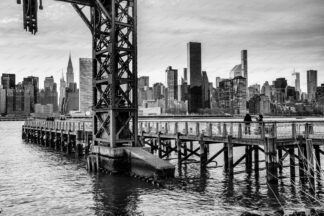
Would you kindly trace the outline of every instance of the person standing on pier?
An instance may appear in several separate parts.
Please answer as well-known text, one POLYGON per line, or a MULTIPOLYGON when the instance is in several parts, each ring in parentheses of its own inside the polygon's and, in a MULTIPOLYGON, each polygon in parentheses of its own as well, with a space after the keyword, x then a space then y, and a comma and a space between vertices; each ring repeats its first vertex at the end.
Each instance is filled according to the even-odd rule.
POLYGON ((252 118, 251 118, 250 114, 247 113, 245 117, 244 116, 245 128, 245 134, 249 134, 249 135, 251 134, 250 123, 252 122, 252 118))

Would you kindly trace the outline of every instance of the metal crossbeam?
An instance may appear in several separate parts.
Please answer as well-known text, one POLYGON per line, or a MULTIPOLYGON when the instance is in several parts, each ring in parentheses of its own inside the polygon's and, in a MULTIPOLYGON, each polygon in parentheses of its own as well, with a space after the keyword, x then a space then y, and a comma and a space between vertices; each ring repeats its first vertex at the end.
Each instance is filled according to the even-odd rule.
MULTIPOLYGON (((138 146, 137 137, 138 118, 137 89, 137 0, 55 0, 63 2, 70 3, 90 30, 92 34, 93 72, 92 70, 93 83, 92 87, 93 93, 93 139, 95 145, 106 145, 112 147, 118 147, 124 144, 134 146, 138 146), (88 6, 90 11, 89 19, 83 11, 83 8, 88 6)), ((38 0, 23 0, 24 22, 24 28, 34 34, 37 32, 37 22, 38 0)), ((16 2, 21 4, 20 0, 16 2)), ((39 8, 42 9, 42 4, 39 8)))

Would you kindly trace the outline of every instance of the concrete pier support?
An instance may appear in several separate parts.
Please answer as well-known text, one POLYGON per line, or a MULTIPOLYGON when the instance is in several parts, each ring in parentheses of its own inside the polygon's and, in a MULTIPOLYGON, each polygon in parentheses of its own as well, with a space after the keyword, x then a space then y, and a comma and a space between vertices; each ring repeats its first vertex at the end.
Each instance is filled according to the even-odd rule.
POLYGON ((267 181, 270 183, 278 183, 278 172, 277 167, 278 169, 277 154, 277 146, 276 139, 274 138, 265 138, 264 150, 265 152, 265 158, 267 174, 267 181))

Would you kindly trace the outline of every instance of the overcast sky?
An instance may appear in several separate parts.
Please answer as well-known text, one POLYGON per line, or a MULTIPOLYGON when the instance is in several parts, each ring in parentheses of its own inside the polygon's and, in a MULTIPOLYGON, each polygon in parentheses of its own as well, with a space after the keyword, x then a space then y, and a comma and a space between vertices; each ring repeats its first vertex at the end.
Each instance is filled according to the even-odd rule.
MULTIPOLYGON (((311 69, 318 70, 318 84, 324 83, 324 0, 273 0, 269 1, 261 0, 138 0, 138 75, 150 75, 150 83, 165 81, 164 70, 170 65, 182 72, 183 68, 187 65, 186 42, 191 41, 202 42, 202 68, 207 71, 209 78, 215 85, 215 76, 227 78, 231 69, 240 62, 240 49, 248 49, 249 84, 258 83, 262 85, 267 79, 271 83, 276 77, 286 77, 289 84, 293 84, 292 73, 294 69, 301 73, 302 90, 306 91, 306 70, 311 69)), ((91 57, 91 43, 90 32, 74 10, 69 4, 48 0, 44 0, 44 10, 39 12, 39 33, 35 36, 23 31, 22 7, 11 0, 0 0, 0 73, 17 73, 17 81, 21 81, 24 76, 32 75, 40 77, 41 87, 45 76, 53 75, 58 84, 62 69, 66 73, 69 51, 71 51, 76 80, 79 76, 79 57, 91 57)))

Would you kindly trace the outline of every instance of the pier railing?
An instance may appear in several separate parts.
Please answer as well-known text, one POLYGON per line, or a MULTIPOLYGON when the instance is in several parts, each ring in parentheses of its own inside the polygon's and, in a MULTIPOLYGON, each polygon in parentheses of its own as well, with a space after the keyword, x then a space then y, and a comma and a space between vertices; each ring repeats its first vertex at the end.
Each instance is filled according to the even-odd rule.
MULTIPOLYGON (((296 121, 274 122, 256 122, 228 121, 217 122, 203 121, 171 121, 149 120, 140 120, 138 124, 138 129, 139 135, 144 134, 159 134, 166 136, 174 136, 178 134, 190 137, 198 137, 202 135, 206 137, 221 137, 226 138, 229 134, 235 139, 263 139, 267 137, 282 139, 295 139, 299 136, 312 139, 324 139, 324 121, 310 121, 304 122, 296 121)), ((25 122, 25 126, 42 127, 55 130, 61 130, 78 131, 76 130, 92 131, 92 122, 88 120, 84 121, 77 120, 61 121, 30 120, 25 122)))

